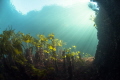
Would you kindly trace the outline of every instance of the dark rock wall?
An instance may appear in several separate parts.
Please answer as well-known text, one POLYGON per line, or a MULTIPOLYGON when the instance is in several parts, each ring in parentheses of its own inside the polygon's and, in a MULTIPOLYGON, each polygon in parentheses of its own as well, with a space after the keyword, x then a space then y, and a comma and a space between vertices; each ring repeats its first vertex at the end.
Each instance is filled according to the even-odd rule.
POLYGON ((94 64, 95 64, 98 70, 98 80, 120 80, 120 70, 119 72, 120 66, 120 0, 119 1, 115 0, 96 0, 98 3, 100 7, 100 9, 95 21, 97 26, 98 32, 97 34, 99 42, 98 44, 96 53, 95 58, 94 64))

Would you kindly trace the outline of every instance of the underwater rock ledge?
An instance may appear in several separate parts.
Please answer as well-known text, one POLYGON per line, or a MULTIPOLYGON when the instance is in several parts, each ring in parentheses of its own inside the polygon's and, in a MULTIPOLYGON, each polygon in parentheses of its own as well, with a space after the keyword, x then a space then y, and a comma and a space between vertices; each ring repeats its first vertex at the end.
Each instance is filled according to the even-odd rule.
POLYGON ((97 1, 100 7, 100 9, 98 15, 96 19, 96 24, 98 28, 97 27, 98 31, 98 38, 99 42, 97 48, 97 49, 95 57, 94 65, 98 68, 98 72, 97 76, 98 74, 97 80, 119 80, 120 78, 120 74, 119 70, 120 64, 119 65, 120 61, 120 58, 119 60, 120 54, 119 55, 120 51, 120 36, 119 38, 120 34, 120 21, 119 23, 120 19, 120 9, 119 11, 120 6, 118 5, 120 5, 120 1, 116 0, 95 0, 93 1, 97 1))

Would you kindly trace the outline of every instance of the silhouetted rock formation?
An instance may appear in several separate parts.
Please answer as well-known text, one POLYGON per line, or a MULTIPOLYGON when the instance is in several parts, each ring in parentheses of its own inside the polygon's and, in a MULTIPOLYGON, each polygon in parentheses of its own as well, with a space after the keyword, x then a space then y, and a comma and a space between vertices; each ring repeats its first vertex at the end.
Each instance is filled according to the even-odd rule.
POLYGON ((119 65, 120 61, 120 8, 119 4, 120 6, 120 1, 116 0, 96 0, 98 3, 100 7, 100 9, 96 19, 96 21, 98 32, 98 36, 99 42, 97 47, 96 56, 95 54, 95 59, 94 63, 98 69, 98 79, 95 80, 120 80, 120 71, 119 73, 120 63, 119 65))

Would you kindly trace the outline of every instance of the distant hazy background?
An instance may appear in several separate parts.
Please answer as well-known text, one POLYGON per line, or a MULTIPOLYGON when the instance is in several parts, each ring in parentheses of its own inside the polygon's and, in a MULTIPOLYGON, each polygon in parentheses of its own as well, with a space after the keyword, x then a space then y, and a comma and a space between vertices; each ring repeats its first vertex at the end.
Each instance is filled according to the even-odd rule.
POLYGON ((89 0, 0 0, 0 33, 7 28, 9 27, 7 26, 12 26, 13 30, 14 28, 16 32, 19 31, 20 31, 27 34, 28 33, 29 33, 34 36, 37 34, 44 34, 46 35, 50 33, 54 33, 56 37, 57 38, 62 40, 67 43, 68 46, 65 47, 68 47, 74 45, 76 45, 78 50, 85 53, 89 53, 94 56, 98 42, 97 37, 97 31, 93 25, 95 23, 90 20, 90 15, 94 14, 94 13, 87 5, 89 0))

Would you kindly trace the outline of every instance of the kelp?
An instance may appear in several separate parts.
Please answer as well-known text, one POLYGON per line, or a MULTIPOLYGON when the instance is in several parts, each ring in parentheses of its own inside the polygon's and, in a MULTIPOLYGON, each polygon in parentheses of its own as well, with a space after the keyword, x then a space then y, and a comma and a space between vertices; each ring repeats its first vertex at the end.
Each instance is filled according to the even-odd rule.
MULTIPOLYGON (((61 59, 63 62, 63 71, 66 72, 68 71, 70 76, 73 74, 72 71, 74 68, 75 63, 80 62, 82 63, 83 61, 81 57, 81 53, 83 55, 80 51, 76 51, 76 46, 74 45, 69 48, 64 48, 63 50, 63 46, 67 44, 61 40, 55 38, 55 36, 53 33, 49 34, 46 36, 42 34, 38 34, 37 37, 38 38, 35 38, 29 34, 25 34, 21 32, 14 33, 16 32, 12 29, 7 30, 7 29, 1 34, 0 35, 0 60, 3 61, 2 65, 5 71, 7 70, 6 68, 12 72, 21 73, 22 76, 26 75, 26 76, 30 77, 29 76, 35 77, 35 76, 39 77, 36 79, 41 79, 46 77, 47 75, 52 73, 55 72, 56 74, 59 73, 59 64, 58 64, 61 59), (22 72, 20 71, 25 70, 22 72), (60 50, 61 52, 61 53, 59 52, 60 50), (24 75, 22 75, 23 73, 24 75)), ((89 54, 85 54, 84 57, 88 57, 90 56, 89 54)), ((3 76, 0 72, 0 76, 3 77, 3 76)), ((5 73, 4 70, 3 73, 5 73)))
MULTIPOLYGON (((19 33, 15 33, 14 30, 10 29, 11 30, 7 30, 3 31, 3 34, 0 34, 0 60, 2 60, 6 62, 10 62, 9 63, 5 63, 6 65, 10 67, 10 69, 15 70, 19 70, 19 66, 18 68, 17 64, 21 65, 25 67, 27 67, 29 68, 30 66, 30 71, 32 71, 33 75, 41 76, 42 75, 43 77, 43 72, 45 72, 45 70, 41 70, 37 69, 28 63, 27 64, 27 59, 25 57, 23 53, 24 53, 23 50, 23 46, 22 42, 24 42, 28 43, 32 42, 32 38, 33 39, 30 35, 26 34, 28 35, 21 34, 19 31, 19 33)), ((4 67, 5 69, 6 67, 3 63, 4 67)), ((27 68, 25 69, 28 70, 27 68)))

